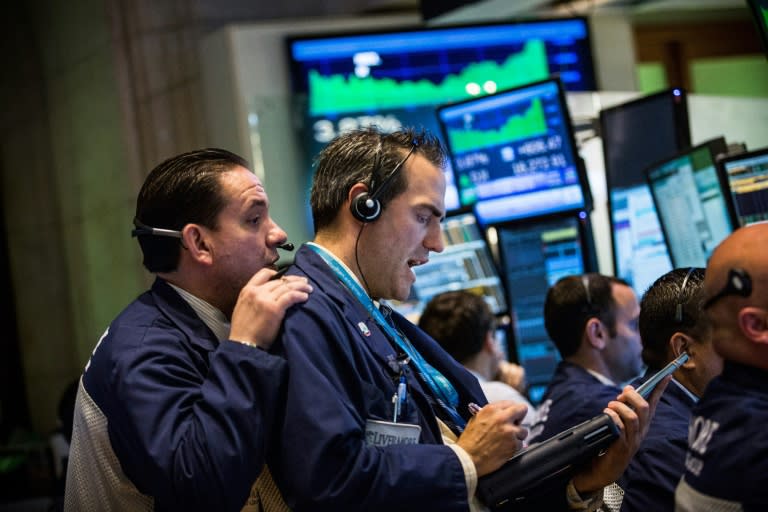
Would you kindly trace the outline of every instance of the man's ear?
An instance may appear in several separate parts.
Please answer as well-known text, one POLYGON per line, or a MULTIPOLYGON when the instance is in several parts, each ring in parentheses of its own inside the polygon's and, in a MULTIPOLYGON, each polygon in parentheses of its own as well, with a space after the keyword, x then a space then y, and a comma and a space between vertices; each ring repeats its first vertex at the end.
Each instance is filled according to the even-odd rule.
POLYGON ((739 326, 746 337, 751 340, 757 343, 768 345, 768 312, 762 308, 752 306, 748 306, 741 309, 738 313, 738 320, 739 326))
POLYGON ((213 261, 213 253, 208 236, 208 229, 196 224, 186 224, 182 231, 182 243, 183 247, 187 252, 191 258, 202 264, 212 265, 213 261))
POLYGON ((497 351, 497 347, 494 330, 489 330, 486 334, 484 341, 483 340, 482 350, 493 353, 497 351))
POLYGON ((595 317, 591 317, 586 323, 584 331, 584 335, 591 346, 599 350, 603 350, 605 348, 607 341, 607 333, 604 325, 602 321, 595 317))
POLYGON ((691 368, 696 366, 694 361, 697 350, 697 345, 691 337, 684 333, 678 331, 671 336, 669 343, 672 353, 672 357, 677 358, 682 352, 687 352, 690 358, 681 366, 684 368, 691 368))

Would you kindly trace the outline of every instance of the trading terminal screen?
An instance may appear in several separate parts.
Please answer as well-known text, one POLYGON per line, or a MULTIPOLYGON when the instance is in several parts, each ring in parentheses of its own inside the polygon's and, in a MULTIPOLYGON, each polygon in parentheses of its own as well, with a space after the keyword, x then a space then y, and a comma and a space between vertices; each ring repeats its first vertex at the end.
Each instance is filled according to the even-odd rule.
POLYGON ((543 308, 548 289, 560 278, 568 275, 581 274, 591 270, 587 266, 589 249, 585 245, 581 218, 576 215, 567 217, 545 219, 497 228, 499 252, 510 303, 511 331, 518 362, 524 367, 529 385, 529 395, 532 403, 539 403, 560 359, 559 353, 547 333, 544 325, 543 308))
POLYGON ((448 216, 442 224, 442 231, 445 247, 441 253, 430 253, 429 263, 413 267, 416 279, 411 291, 411 295, 407 301, 392 303, 394 308, 416 323, 428 301, 437 294, 448 291, 467 290, 484 297, 494 315, 506 315, 508 311, 506 297, 502 281, 486 240, 474 214, 470 212, 448 216))
POLYGON ((567 106, 561 85, 557 79, 549 79, 491 95, 439 107, 437 113, 451 157, 461 206, 473 206, 480 224, 489 225, 561 212, 584 209, 588 202, 588 187, 584 170, 577 152, 567 106))
POLYGON ((720 183, 715 163, 717 155, 727 152, 727 145, 722 137, 694 147, 670 159, 655 164, 647 169, 646 173, 673 267, 706 267, 709 257, 714 249, 734 228, 720 183))
POLYGON ((768 220, 768 147, 727 157, 718 162, 721 179, 725 184, 730 207, 737 220, 739 227, 754 223, 768 220))

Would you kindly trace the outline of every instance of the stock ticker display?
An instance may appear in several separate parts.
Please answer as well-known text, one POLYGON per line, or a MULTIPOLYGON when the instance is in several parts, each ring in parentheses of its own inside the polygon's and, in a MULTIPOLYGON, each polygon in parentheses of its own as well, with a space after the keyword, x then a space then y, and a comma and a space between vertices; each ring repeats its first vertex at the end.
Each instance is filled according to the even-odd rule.
POLYGON ((586 204, 586 180, 576 149, 570 121, 561 85, 556 79, 549 79, 487 96, 440 107, 438 115, 451 155, 461 206, 473 206, 481 224, 486 225, 584 208, 586 204))
MULTIPOLYGON (((573 18, 498 24, 479 24, 448 27, 412 28, 374 32, 291 37, 287 41, 294 90, 302 117, 301 136, 309 159, 335 137, 346 130, 375 125, 388 132, 409 126, 426 129, 441 137, 434 109, 442 104, 485 95, 555 75, 560 77, 566 89, 575 91, 596 90, 587 19, 573 18)), ((451 168, 446 171, 447 184, 446 205, 449 211, 460 207, 451 168)))

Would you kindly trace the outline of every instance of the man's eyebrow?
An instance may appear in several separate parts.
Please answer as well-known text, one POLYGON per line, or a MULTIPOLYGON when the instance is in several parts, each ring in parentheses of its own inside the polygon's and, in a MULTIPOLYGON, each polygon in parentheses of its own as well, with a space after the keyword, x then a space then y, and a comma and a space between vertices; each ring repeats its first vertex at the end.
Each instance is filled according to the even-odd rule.
POLYGON ((249 199, 245 205, 247 210, 250 210, 260 208, 268 208, 268 202, 264 199, 258 198, 260 199, 249 199))
POLYGON ((426 203, 421 205, 421 207, 430 211, 433 216, 438 218, 441 222, 445 219, 445 213, 441 210, 431 204, 426 204, 426 203))

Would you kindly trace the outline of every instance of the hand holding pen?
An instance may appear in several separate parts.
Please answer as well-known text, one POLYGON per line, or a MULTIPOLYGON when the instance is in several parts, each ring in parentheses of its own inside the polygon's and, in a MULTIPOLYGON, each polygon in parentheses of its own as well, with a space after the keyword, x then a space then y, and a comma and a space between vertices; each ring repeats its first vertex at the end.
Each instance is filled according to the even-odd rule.
POLYGON ((481 408, 475 404, 468 405, 470 412, 474 411, 473 417, 469 422, 457 442, 472 458, 479 477, 489 473, 499 467, 521 449, 523 440, 528 434, 528 430, 520 425, 527 411, 527 406, 506 400, 489 403, 481 408))

